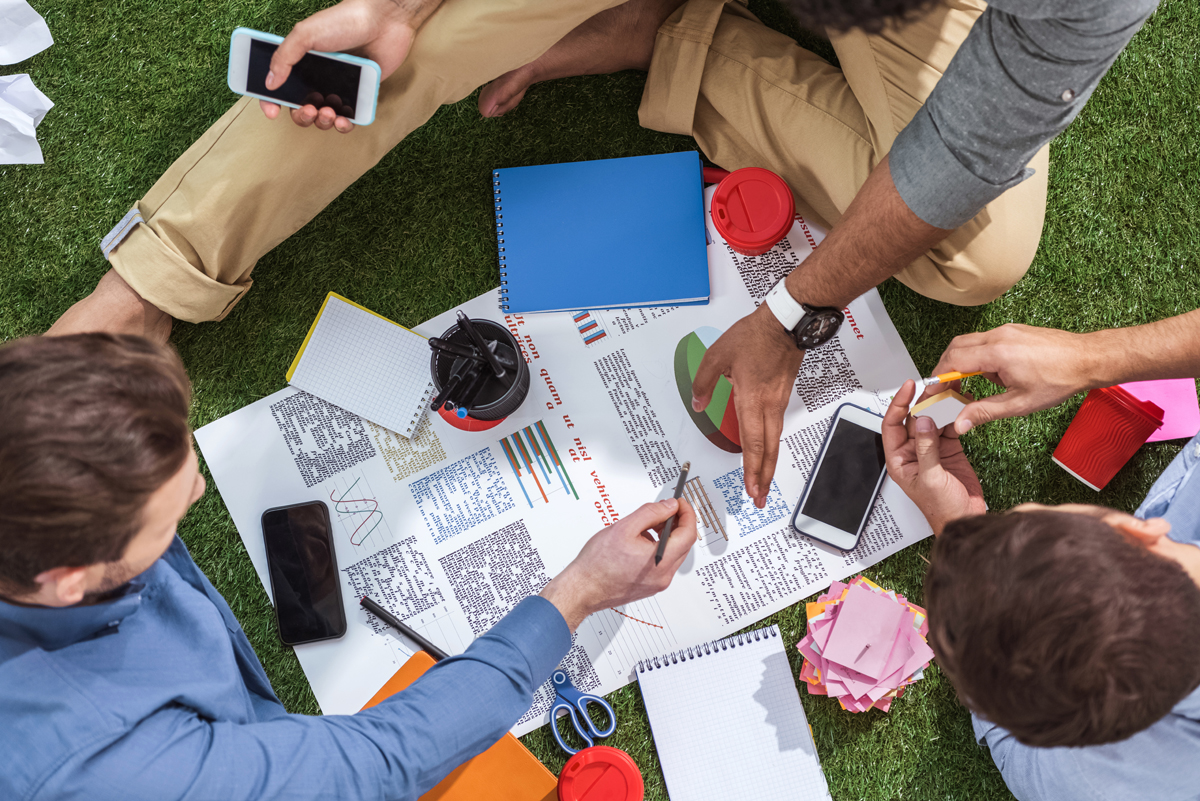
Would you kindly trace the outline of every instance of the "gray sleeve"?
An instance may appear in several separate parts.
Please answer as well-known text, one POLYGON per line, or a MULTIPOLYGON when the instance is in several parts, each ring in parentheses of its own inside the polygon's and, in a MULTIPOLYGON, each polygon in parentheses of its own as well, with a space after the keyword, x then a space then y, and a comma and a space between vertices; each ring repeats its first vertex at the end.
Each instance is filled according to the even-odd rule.
POLYGON ((955 229, 974 217, 983 206, 1034 173, 1025 166, 1040 149, 1073 121, 1117 56, 1157 6, 1158 0, 997 0, 980 16, 923 107, 895 140, 889 159, 892 178, 905 203, 924 221, 939 228, 955 229))

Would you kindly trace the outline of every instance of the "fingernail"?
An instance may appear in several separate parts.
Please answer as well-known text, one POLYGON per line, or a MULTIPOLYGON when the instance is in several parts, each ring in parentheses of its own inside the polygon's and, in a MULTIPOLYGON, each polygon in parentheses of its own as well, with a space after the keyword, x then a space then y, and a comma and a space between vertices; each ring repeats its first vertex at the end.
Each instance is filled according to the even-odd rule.
POLYGON ((699 412, 703 411, 703 406, 698 399, 693 396, 692 401, 692 407, 694 411, 699 412))
POLYGON ((266 77, 265 82, 269 89, 272 85, 274 80, 274 75, 273 71, 269 71, 266 77))
POLYGON ((964 434, 970 431, 973 427, 973 423, 969 420, 964 420, 959 426, 959 430, 960 434, 964 434))
POLYGON ((918 417, 916 421, 916 427, 919 432, 926 433, 931 432, 936 429, 933 420, 927 417, 918 417))

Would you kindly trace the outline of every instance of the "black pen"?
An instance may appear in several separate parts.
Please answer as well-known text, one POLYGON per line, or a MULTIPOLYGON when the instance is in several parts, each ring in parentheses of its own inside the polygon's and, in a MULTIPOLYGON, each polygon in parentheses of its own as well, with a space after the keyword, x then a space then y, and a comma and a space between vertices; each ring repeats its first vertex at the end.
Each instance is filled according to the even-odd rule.
MULTIPOLYGON (((666 544, 675 520, 675 515, 673 515, 665 522, 663 530, 658 542, 655 557, 655 565, 657 566, 662 560, 665 550, 666 544)), ((678 481, 673 496, 677 501, 681 496, 686 482, 690 467, 690 460, 683 463, 678 481)))
POLYGON ((436 662, 445 659, 448 655, 421 635, 401 621, 369 597, 363 596, 359 602, 362 607, 411 640, 430 655, 436 662))

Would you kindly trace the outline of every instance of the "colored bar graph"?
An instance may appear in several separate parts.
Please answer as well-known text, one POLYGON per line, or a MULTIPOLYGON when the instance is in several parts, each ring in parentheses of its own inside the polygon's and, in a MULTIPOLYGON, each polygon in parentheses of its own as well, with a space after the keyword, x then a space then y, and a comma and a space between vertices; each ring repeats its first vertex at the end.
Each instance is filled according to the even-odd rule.
POLYGON ((514 433, 499 443, 531 509, 535 501, 539 496, 544 503, 550 503, 553 498, 562 497, 580 499, 543 421, 538 422, 514 433), (531 477, 537 490, 532 492, 525 484, 531 477), (545 481, 544 485, 537 473, 539 468, 545 481))
POLYGON ((580 311, 572 315, 572 319, 576 326, 585 345, 589 346, 599 341, 607 336, 603 326, 603 321, 598 315, 588 311, 580 311))

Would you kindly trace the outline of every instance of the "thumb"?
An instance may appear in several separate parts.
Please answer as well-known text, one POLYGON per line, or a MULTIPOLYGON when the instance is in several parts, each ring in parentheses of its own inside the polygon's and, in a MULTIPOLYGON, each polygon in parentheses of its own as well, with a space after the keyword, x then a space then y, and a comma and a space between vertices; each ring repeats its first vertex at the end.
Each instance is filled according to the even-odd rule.
POLYGON ((1011 390, 982 399, 971 402, 961 410, 955 421, 954 426, 955 433, 961 435, 980 425, 999 419, 1018 416, 1024 413, 1017 402, 1017 392, 1011 390))
POLYGON ((622 520, 628 526, 628 536, 636 537, 648 530, 664 523, 679 510, 679 502, 672 497, 658 502, 643 504, 630 515, 622 520))
POLYGON ((663 562, 667 565, 670 572, 674 573, 687 555, 698 538, 696 515, 689 503, 683 498, 678 503, 678 516, 665 549, 663 562))
POLYGON ((915 447, 920 474, 941 470, 939 445, 940 434, 933 420, 927 417, 917 417, 916 422, 916 440, 915 447))
POLYGON ((265 81, 266 87, 273 91, 282 86, 289 76, 292 68, 310 49, 314 49, 314 28, 303 21, 294 27, 284 40, 277 48, 271 59, 269 72, 265 81))

